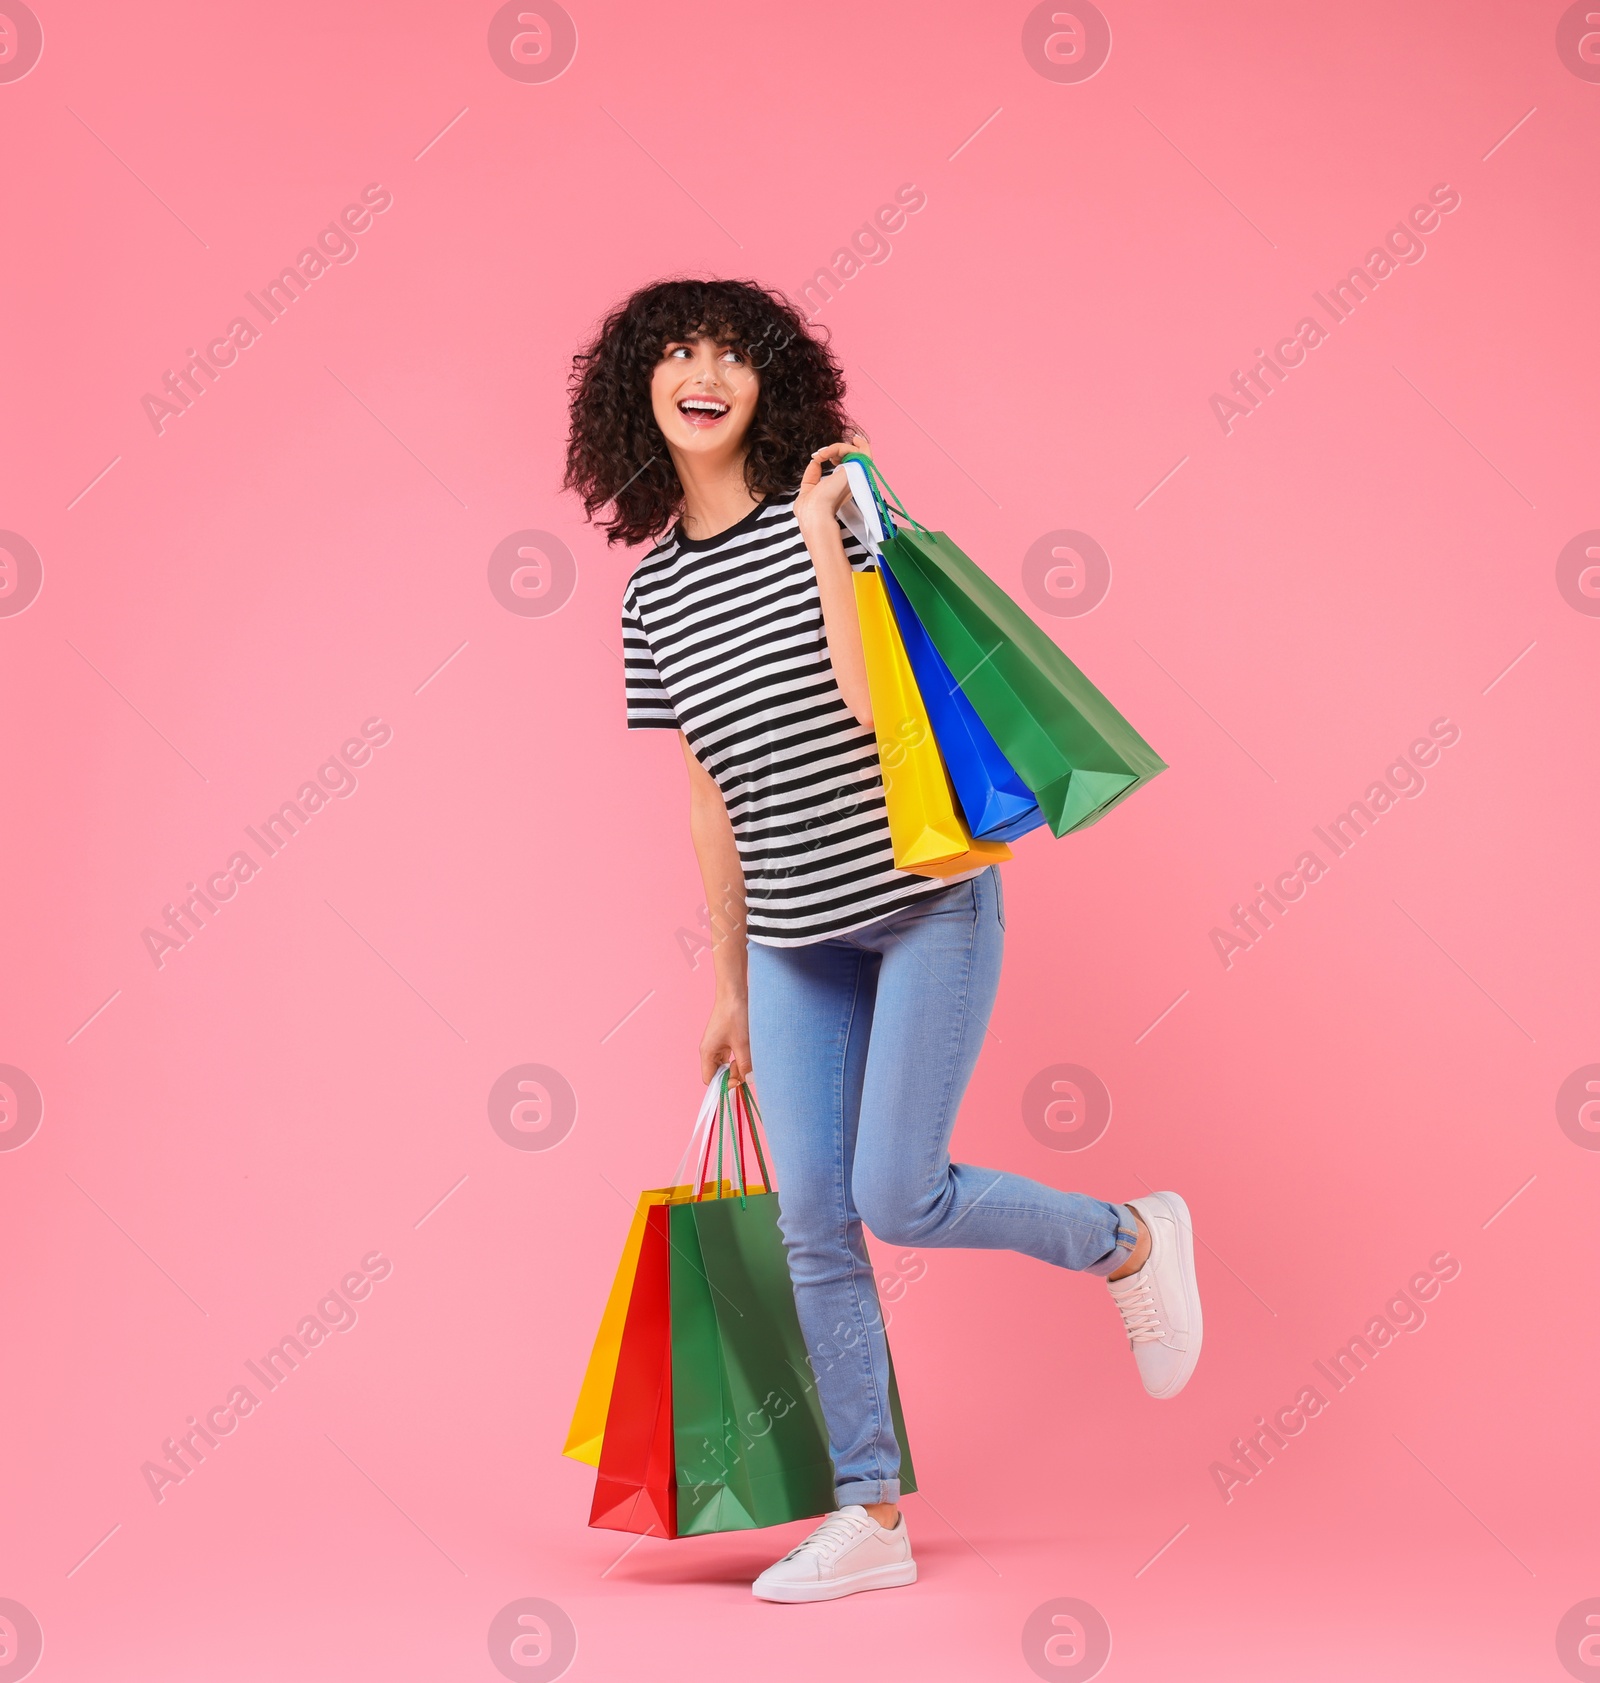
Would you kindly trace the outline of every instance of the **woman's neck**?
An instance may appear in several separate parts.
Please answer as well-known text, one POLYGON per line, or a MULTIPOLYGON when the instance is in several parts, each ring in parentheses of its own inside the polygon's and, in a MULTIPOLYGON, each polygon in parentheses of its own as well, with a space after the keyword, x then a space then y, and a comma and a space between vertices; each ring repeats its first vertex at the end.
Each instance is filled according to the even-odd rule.
POLYGON ((686 536, 696 540, 708 538, 734 525, 762 501, 751 492, 745 480, 743 451, 735 459, 714 462, 694 457, 680 456, 674 451, 675 465, 683 491, 683 525, 686 536))

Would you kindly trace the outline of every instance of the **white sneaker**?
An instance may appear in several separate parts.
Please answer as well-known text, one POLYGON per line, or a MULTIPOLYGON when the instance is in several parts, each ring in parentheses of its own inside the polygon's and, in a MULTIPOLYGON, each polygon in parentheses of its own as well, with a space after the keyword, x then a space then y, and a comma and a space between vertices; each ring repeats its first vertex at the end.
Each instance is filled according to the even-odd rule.
POLYGON ((1187 1204, 1176 1192, 1165 1191, 1129 1201, 1149 1230, 1152 1245, 1145 1263, 1136 1273, 1106 1283, 1124 1321, 1142 1381, 1149 1395, 1163 1399, 1173 1397, 1183 1388, 1195 1369, 1202 1344, 1203 1322, 1194 1260, 1192 1226, 1187 1204))
POLYGON ((881 1526, 859 1505, 851 1504, 829 1515, 806 1539, 759 1576, 752 1586, 754 1596, 774 1602, 795 1603, 829 1600, 866 1590, 910 1584, 917 1579, 917 1566, 912 1556, 904 1513, 893 1530, 881 1526))

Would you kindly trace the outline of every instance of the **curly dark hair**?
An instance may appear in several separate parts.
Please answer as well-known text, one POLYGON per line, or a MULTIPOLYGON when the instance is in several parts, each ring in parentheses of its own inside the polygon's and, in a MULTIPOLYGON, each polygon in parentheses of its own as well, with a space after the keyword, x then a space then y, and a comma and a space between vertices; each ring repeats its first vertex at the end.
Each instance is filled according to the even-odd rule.
POLYGON ((849 435, 843 374, 827 343, 815 335, 783 295, 750 281, 671 279, 640 289, 609 313, 590 344, 575 356, 569 382, 570 424, 564 487, 581 495, 587 517, 607 530, 608 543, 636 544, 664 533, 682 509, 682 488, 650 403, 652 376, 667 343, 704 337, 742 352, 761 376, 757 405, 746 441, 745 481, 752 494, 761 497, 796 489, 814 451, 849 435), (609 520, 594 519, 608 504, 613 509, 609 520))

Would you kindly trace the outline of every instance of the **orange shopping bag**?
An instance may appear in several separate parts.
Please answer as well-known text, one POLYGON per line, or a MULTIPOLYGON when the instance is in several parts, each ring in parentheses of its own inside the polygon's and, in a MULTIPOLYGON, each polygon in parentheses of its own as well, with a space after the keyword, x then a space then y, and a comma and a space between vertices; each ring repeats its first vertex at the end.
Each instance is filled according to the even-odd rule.
MULTIPOLYGON (((692 1188, 681 1184, 671 1187, 646 1190, 640 1194, 583 1379, 563 1454, 598 1469, 623 1337, 651 1208, 689 1196, 692 1188)), ((717 1082, 709 1086, 676 1180, 681 1183, 703 1133, 709 1140, 709 1126, 717 1105, 717 1082)))

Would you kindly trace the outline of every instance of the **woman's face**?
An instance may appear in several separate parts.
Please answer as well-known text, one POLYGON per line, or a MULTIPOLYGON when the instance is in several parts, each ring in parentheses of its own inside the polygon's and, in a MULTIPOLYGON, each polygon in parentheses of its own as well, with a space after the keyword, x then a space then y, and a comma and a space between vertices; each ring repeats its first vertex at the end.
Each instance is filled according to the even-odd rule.
POLYGON ((696 457, 711 462, 740 454, 754 416, 760 388, 759 376, 741 352, 706 338, 668 342, 653 373, 651 392, 654 417, 674 456, 696 457))

